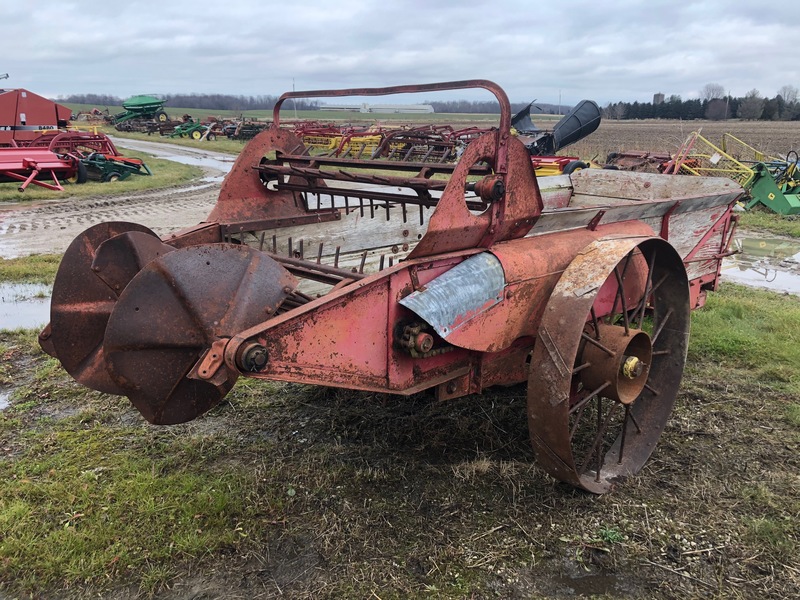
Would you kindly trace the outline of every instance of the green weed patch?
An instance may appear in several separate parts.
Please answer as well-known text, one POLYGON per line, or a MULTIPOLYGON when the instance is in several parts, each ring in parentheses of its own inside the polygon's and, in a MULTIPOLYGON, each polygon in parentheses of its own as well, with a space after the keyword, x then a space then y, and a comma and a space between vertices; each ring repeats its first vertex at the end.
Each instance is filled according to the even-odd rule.
POLYGON ((800 393, 800 375, 797 367, 800 363, 800 299, 795 296, 778 294, 737 285, 723 284, 721 293, 709 294, 707 306, 693 314, 689 358, 690 362, 715 362, 722 368, 747 369, 751 379, 771 388, 796 394, 800 393))
POLYGON ((773 234, 792 237, 795 238, 800 237, 800 218, 796 215, 781 215, 764 208, 755 208, 745 213, 741 214, 739 223, 740 227, 749 231, 765 231, 773 234))
POLYGON ((46 255, 35 255, 11 259, 0 258, 0 282, 8 281, 13 282, 52 284, 61 260, 61 255, 50 254, 46 255))

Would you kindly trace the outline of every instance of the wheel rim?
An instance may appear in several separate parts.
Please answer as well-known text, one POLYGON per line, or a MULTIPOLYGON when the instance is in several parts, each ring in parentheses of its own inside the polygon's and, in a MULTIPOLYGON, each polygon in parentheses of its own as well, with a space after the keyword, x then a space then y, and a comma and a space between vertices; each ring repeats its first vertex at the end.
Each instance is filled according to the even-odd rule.
POLYGON ((193 133, 192 131, 192 137, 197 140, 198 140, 202 137, 202 133, 198 131, 194 131, 193 133))
POLYGON ((622 240, 594 243, 565 272, 545 310, 533 355, 528 394, 530 434, 540 465, 557 478, 594 493, 605 493, 619 481, 638 472, 650 456, 671 413, 685 362, 689 328, 689 293, 685 270, 678 254, 666 243, 655 239, 639 243, 622 240), (594 278, 587 269, 587 255, 590 261, 604 261, 605 267, 596 269, 594 278), (574 289, 576 281, 589 291, 576 299, 574 289), (575 314, 586 315, 586 319, 574 319, 575 314))

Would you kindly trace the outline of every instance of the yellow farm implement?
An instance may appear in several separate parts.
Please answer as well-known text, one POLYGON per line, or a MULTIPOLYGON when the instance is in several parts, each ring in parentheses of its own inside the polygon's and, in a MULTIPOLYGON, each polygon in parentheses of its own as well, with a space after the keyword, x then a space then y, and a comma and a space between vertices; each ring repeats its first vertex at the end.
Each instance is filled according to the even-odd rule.
POLYGON ((767 155, 729 134, 724 135, 720 146, 716 146, 697 131, 691 133, 673 158, 666 165, 663 173, 674 174, 685 174, 720 177, 726 177, 739 183, 749 194, 750 198, 746 205, 748 209, 760 204, 782 215, 800 214, 800 180, 798 176, 798 155, 796 151, 790 151, 783 159, 767 155))

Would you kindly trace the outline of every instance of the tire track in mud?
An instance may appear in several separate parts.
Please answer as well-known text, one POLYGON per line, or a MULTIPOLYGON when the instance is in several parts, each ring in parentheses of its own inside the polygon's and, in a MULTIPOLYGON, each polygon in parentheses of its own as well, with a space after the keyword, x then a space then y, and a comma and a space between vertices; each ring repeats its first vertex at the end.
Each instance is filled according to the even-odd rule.
MULTIPOLYGON (((92 225, 106 221, 128 221, 145 225, 161 236, 203 221, 213 207, 219 194, 220 183, 200 181, 177 187, 138 192, 117 196, 96 196, 30 203, 17 203, 0 206, 0 258, 10 258, 32 254, 63 253, 76 236, 92 225)), ((136 148, 169 159, 165 154, 203 160, 215 153, 166 144, 136 141, 136 148)), ((227 171, 203 164, 206 179, 218 179, 227 171)), ((234 157, 221 155, 220 162, 232 163, 234 157)), ((118 146, 124 146, 127 140, 114 140, 118 146)))
POLYGON ((202 186, 189 186, 185 189, 175 188, 109 198, 94 197, 27 206, 16 206, 9 208, 0 208, 0 257, 8 258, 39 253, 62 253, 77 235, 90 226, 105 221, 128 221, 143 224, 161 236, 203 221, 213 207, 219 192, 219 184, 202 186))

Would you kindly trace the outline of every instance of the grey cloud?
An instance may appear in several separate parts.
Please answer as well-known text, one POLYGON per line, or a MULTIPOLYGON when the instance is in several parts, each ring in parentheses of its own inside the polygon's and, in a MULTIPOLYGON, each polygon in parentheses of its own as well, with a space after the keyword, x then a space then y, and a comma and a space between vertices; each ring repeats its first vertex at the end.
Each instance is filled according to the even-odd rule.
POLYGON ((778 11, 766 12, 743 0, 619 2, 605 3, 576 0, 567 4, 506 0, 414 1, 342 0, 335 3, 231 0, 209 7, 194 2, 142 0, 109 8, 108 2, 27 1, 2 3, 0 18, 5 23, 0 70, 12 76, 4 85, 27 88, 50 96, 89 92, 114 94, 123 97, 139 93, 182 93, 278 94, 291 88, 293 78, 298 89, 380 85, 489 77, 503 86, 512 100, 557 101, 560 93, 566 105, 585 97, 604 103, 619 100, 649 101, 655 92, 695 97, 706 83, 715 82, 739 96, 754 88, 771 96, 784 84, 798 85, 798 61, 783 41, 791 38, 797 26, 778 11))

